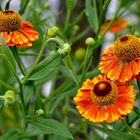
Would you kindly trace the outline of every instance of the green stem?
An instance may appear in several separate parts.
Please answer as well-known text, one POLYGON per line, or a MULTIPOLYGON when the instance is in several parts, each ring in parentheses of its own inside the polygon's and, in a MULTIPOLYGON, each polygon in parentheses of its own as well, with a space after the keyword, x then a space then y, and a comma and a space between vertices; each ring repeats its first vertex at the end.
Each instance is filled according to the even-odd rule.
POLYGON ((65 63, 66 67, 72 71, 73 77, 75 80, 77 84, 78 87, 80 84, 80 82, 77 74, 73 67, 73 66, 70 55, 69 55, 65 57, 65 61, 66 59, 65 63))
POLYGON ((102 126, 103 128, 107 130, 108 128, 106 123, 104 122, 103 121, 102 126))
POLYGON ((4 101, 5 100, 5 96, 1 96, 0 94, 0 101, 4 101))
POLYGON ((43 39, 47 41, 43 41, 43 43, 39 52, 36 58, 36 60, 35 60, 27 74, 25 76, 22 82, 24 83, 31 73, 36 65, 39 61, 44 51, 46 44, 50 42, 50 41, 54 41, 55 42, 59 45, 61 46, 63 44, 56 38, 50 38, 46 40, 46 37, 43 39))
POLYGON ((83 65, 82 73, 81 77, 80 82, 82 82, 86 72, 87 63, 89 59, 88 60, 89 51, 89 47, 91 46, 87 46, 87 48, 84 60, 83 65))
MULTIPOLYGON (((28 56, 37 56, 39 54, 35 53, 29 53, 19 52, 19 55, 28 56)), ((42 57, 46 57, 48 55, 46 54, 42 54, 42 57)))
POLYGON ((69 23, 71 15, 71 9, 67 9, 67 12, 65 25, 65 29, 64 33, 66 33, 69 23))
POLYGON ((16 46, 12 47, 11 49, 17 62, 19 68, 23 75, 27 74, 26 73, 26 70, 24 65, 20 57, 19 56, 18 51, 16 46))
POLYGON ((129 127, 129 126, 126 121, 127 120, 122 120, 122 121, 126 127, 137 140, 140 140, 140 137, 137 135, 135 133, 131 127, 129 127))
POLYGON ((9 61, 6 57, 5 55, 1 54, 0 53, 1 58, 2 56, 3 58, 6 62, 13 73, 19 84, 21 84, 21 82, 16 72, 13 67, 9 61))
POLYGON ((26 118, 27 113, 25 104, 23 96, 22 87, 22 85, 20 85, 20 92, 19 96, 20 94, 21 106, 24 120, 24 125, 23 129, 21 133, 23 133, 26 129, 28 125, 26 118))
POLYGON ((10 89, 18 93, 19 93, 19 90, 12 87, 6 83, 0 80, 0 84, 4 87, 8 89, 10 89))

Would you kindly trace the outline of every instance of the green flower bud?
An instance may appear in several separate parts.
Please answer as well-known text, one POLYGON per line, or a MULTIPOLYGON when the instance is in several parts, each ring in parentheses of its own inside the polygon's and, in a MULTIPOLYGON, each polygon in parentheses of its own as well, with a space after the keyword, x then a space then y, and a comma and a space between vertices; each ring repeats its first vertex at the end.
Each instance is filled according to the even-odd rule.
POLYGON ((73 30, 78 31, 79 30, 79 26, 78 25, 74 25, 73 30))
POLYGON ((66 43, 64 44, 63 44, 62 48, 60 48, 58 49, 58 53, 63 54, 61 55, 66 55, 70 53, 71 49, 71 48, 70 44, 66 43))
POLYGON ((14 92, 10 90, 8 90, 5 94, 5 96, 4 94, 5 100, 4 105, 7 107, 11 107, 15 102, 16 98, 14 92))
POLYGON ((35 10, 37 14, 41 15, 42 13, 42 12, 41 8, 36 8, 35 10))
POLYGON ((59 28, 55 26, 54 26, 48 29, 48 36, 50 37, 54 37, 58 34, 59 30, 59 28))
POLYGON ((50 5, 47 1, 44 5, 45 10, 46 9, 50 9, 51 6, 50 5))
POLYGON ((43 113, 45 112, 41 109, 38 110, 34 113, 38 116, 45 114, 43 113))
POLYGON ((82 60, 84 59, 86 50, 84 49, 86 48, 80 48, 76 50, 75 53, 75 57, 76 59, 81 61, 82 60))
POLYGON ((85 42, 86 44, 86 45, 90 46, 88 45, 93 45, 95 41, 92 37, 88 37, 90 38, 87 38, 85 42))
POLYGON ((75 123, 70 123, 69 125, 69 129, 70 127, 71 129, 76 128, 76 127, 75 123))
POLYGON ((132 27, 133 24, 132 21, 128 20, 127 25, 128 27, 132 27))
POLYGON ((75 25, 72 29, 72 33, 70 33, 74 36, 77 32, 79 30, 79 26, 77 25, 75 25))

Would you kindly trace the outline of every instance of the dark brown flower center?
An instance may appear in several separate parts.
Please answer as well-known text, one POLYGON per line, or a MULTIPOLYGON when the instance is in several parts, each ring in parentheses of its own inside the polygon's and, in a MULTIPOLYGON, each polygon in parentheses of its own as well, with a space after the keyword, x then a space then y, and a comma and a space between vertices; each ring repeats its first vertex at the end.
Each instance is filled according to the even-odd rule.
POLYGON ((92 97, 93 102, 99 105, 104 106, 112 104, 114 104, 118 97, 118 91, 116 85, 112 82, 105 81, 101 81, 99 82, 94 85, 92 97))
POLYGON ((16 12, 11 10, 7 10, 5 11, 1 11, 0 14, 0 32, 8 32, 9 33, 10 32, 17 31, 21 29, 21 24, 22 20, 20 15, 16 12))
POLYGON ((128 40, 128 37, 126 36, 124 36, 120 38, 120 41, 123 42, 128 40))
POLYGON ((110 83, 105 81, 100 81, 102 82, 97 82, 99 83, 95 84, 93 91, 97 96, 104 96, 108 94, 111 90, 112 88, 110 83))

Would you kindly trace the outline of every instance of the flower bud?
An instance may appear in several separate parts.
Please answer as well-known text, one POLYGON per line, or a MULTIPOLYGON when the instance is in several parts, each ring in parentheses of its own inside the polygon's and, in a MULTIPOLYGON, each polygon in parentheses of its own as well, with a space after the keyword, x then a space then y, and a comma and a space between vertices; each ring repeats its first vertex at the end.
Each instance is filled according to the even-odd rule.
POLYGON ((66 55, 70 53, 71 49, 71 48, 70 44, 66 43, 64 44, 63 44, 62 48, 60 48, 58 49, 58 53, 63 54, 61 55, 66 55))
POLYGON ((88 37, 90 38, 87 38, 85 42, 86 44, 86 45, 90 46, 88 45, 93 45, 95 41, 92 37, 88 37))
POLYGON ((70 127, 71 129, 76 128, 76 127, 75 123, 70 123, 69 125, 69 129, 70 127))
POLYGON ((35 11, 39 16, 40 14, 41 16, 42 12, 41 8, 36 8, 35 11))
POLYGON ((44 5, 45 10, 46 9, 50 9, 51 7, 49 3, 47 1, 44 5))
POLYGON ((50 37, 54 37, 58 34, 59 30, 59 28, 55 26, 54 26, 48 29, 48 36, 50 37))
POLYGON ((45 114, 43 113, 45 112, 41 109, 38 110, 34 113, 38 116, 45 114))
POLYGON ((73 26, 71 35, 72 33, 73 37, 77 32, 79 30, 79 26, 77 25, 76 25, 74 26, 73 26))
POLYGON ((4 94, 5 100, 4 105, 7 107, 11 107, 15 102, 16 98, 14 92, 10 90, 8 90, 5 94, 5 96, 4 94))
POLYGON ((84 48, 80 48, 76 50, 75 53, 75 57, 76 59, 81 61, 82 60, 84 59, 85 54, 86 50, 84 48))
POLYGON ((128 20, 127 25, 128 27, 132 27, 133 25, 132 21, 128 20))

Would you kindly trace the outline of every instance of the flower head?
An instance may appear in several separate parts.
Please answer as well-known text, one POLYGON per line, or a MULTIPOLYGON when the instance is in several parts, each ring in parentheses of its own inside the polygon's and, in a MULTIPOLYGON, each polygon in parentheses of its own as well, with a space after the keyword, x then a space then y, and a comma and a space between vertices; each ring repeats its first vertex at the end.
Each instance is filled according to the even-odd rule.
MULTIPOLYGON (((121 19, 116 19, 109 29, 109 31, 107 32, 115 33, 119 32, 125 29, 126 29, 126 28, 128 24, 127 20, 123 18, 121 19)), ((100 30, 100 34, 103 34, 106 28, 110 22, 112 20, 109 20, 105 21, 105 22, 101 28, 100 30)))
POLYGON ((101 59, 100 65, 99 68, 101 71, 102 72, 107 75, 107 77, 113 80, 115 79, 120 81, 123 82, 130 80, 133 76, 133 78, 137 75, 139 74, 140 70, 140 39, 132 35, 127 34, 117 39, 116 41, 109 49, 105 50, 105 51, 101 59))
POLYGON ((25 21, 23 21, 20 15, 15 11, 9 10, 5 10, 7 11, 0 11, 0 33, 4 38, 4 39, 8 46, 12 46, 16 45, 18 47, 25 47, 32 46, 32 45, 38 38, 38 32, 37 32, 31 29, 36 27, 29 22, 25 21))
POLYGON ((98 76, 92 79, 93 80, 88 79, 84 82, 82 86, 78 91, 77 95, 74 98, 74 102, 76 103, 76 107, 81 115, 85 118, 93 122, 98 123, 105 121, 107 122, 111 122, 119 120, 124 118, 124 116, 125 116, 132 111, 134 105, 135 99, 135 94, 133 88, 133 86, 129 86, 126 84, 125 83, 113 82, 105 77, 98 75, 98 76))

